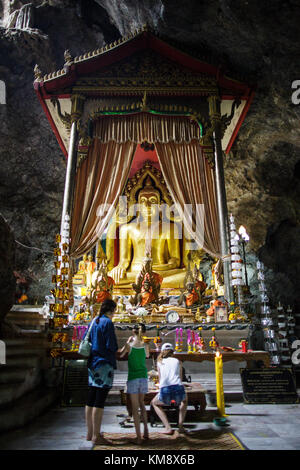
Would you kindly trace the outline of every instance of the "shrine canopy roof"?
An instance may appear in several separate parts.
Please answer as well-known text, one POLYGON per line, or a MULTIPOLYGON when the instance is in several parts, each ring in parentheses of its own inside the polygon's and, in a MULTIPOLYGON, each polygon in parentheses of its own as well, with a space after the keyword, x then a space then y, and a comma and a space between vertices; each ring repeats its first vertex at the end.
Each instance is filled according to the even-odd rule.
POLYGON ((244 120, 254 95, 254 88, 236 78, 231 78, 221 65, 214 65, 179 48, 162 39, 146 28, 102 48, 73 58, 69 52, 65 51, 65 63, 63 69, 43 76, 37 65, 35 69, 34 88, 63 152, 67 156, 70 126, 72 96, 78 94, 85 97, 85 107, 83 119, 88 119, 90 110, 96 111, 95 104, 100 98, 105 99, 123 97, 138 97, 140 101, 146 91, 148 99, 152 97, 161 97, 161 99, 178 99, 184 102, 185 97, 195 101, 218 94, 221 100, 221 116, 228 117, 222 140, 222 149, 228 153, 244 120))

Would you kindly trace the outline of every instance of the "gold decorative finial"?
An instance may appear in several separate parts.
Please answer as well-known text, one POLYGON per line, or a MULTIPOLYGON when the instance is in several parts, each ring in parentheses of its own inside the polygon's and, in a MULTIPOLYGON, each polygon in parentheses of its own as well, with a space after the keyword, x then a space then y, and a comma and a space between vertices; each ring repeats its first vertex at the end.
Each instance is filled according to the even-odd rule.
POLYGON ((145 90, 141 105, 141 111, 149 111, 149 107, 148 107, 146 102, 147 100, 147 93, 145 90))
POLYGON ((43 74, 38 64, 36 64, 34 68, 34 75, 35 81, 41 81, 43 77, 43 74))
POLYGON ((69 64, 73 63, 73 58, 69 50, 67 48, 64 53, 65 65, 69 65, 69 64))

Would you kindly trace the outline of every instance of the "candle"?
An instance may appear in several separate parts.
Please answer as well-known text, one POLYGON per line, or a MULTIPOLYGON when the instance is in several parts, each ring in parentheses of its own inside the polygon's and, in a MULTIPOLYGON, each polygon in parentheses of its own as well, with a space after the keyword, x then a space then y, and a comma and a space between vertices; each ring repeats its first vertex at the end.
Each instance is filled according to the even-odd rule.
POLYGON ((192 353, 191 335, 191 331, 189 328, 187 331, 187 339, 188 349, 188 353, 192 353))
POLYGON ((195 352, 196 352, 195 337, 195 333, 193 329, 192 332, 192 351, 195 352))
POLYGON ((219 351, 217 351, 215 357, 215 366, 216 384, 217 406, 220 416, 226 416, 225 411, 224 389, 223 388, 223 363, 222 356, 219 351))
POLYGON ((176 334, 175 347, 175 351, 177 351, 178 352, 180 348, 179 347, 179 328, 176 328, 176 334))

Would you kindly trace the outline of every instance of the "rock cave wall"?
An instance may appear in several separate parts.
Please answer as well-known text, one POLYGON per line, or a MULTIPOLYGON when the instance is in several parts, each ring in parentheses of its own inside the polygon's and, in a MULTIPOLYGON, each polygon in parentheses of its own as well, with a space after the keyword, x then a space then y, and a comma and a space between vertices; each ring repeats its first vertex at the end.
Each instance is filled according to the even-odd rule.
POLYGON ((299 175, 300 107, 291 102, 292 82, 300 78, 300 38, 299 28, 300 6, 298 1, 290 1, 185 0, 184 5, 177 0, 34 0, 28 8, 28 2, 3 0, 0 10, 0 79, 6 82, 7 105, 0 105, 0 159, 0 197, 1 213, 13 231, 17 241, 15 270, 26 276, 30 283, 29 293, 31 301, 42 302, 50 287, 54 236, 59 229, 65 170, 65 161, 33 90, 33 68, 37 62, 45 74, 63 67, 63 53, 68 48, 73 56, 102 46, 146 23, 165 36, 193 49, 204 50, 218 63, 243 76, 245 81, 257 84, 256 95, 230 154, 225 157, 225 172, 228 207, 235 217, 237 226, 245 224, 251 240, 247 247, 248 273, 252 291, 257 292, 255 265, 258 256, 266 264, 269 293, 273 305, 279 301, 300 307, 297 290, 300 282, 299 218, 300 196, 299 175))

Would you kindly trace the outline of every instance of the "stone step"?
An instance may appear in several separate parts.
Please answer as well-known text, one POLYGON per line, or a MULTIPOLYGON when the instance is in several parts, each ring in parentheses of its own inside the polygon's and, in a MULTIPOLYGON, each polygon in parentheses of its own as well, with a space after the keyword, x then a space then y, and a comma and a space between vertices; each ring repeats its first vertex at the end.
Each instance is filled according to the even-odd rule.
POLYGON ((0 409, 2 409, 8 405, 8 404, 12 403, 27 393, 34 389, 40 384, 41 380, 41 375, 37 369, 33 369, 33 373, 25 375, 24 381, 20 382, 19 381, 15 382, 0 384, 0 409))
POLYGON ((40 326, 45 324, 45 320, 42 318, 38 317, 34 318, 26 317, 13 316, 7 315, 6 318, 9 321, 17 325, 24 326, 36 326, 40 327, 40 326))
POLYGON ((44 320, 44 319, 43 315, 38 312, 24 311, 14 311, 10 310, 7 315, 6 317, 11 318, 39 318, 44 320))
POLYGON ((46 349, 50 347, 52 343, 47 340, 49 339, 46 338, 39 337, 35 338, 26 338, 21 340, 17 342, 16 340, 9 340, 5 339, 4 341, 6 346, 6 351, 10 352, 13 351, 19 351, 31 349, 46 349))
POLYGON ((37 326, 40 330, 44 326, 46 321, 44 317, 40 312, 39 308, 27 309, 23 309, 25 308, 20 309, 16 306, 7 314, 6 319, 20 327, 27 328, 31 326, 36 328, 37 326))
POLYGON ((19 337, 20 338, 5 339, 6 349, 13 348, 17 348, 24 345, 28 344, 29 340, 27 338, 19 337))
POLYGON ((28 344, 26 345, 22 345, 24 346, 17 348, 13 347, 15 348, 8 347, 6 350, 6 358, 15 357, 19 356, 20 357, 31 355, 37 355, 41 357, 45 357, 47 353, 47 349, 51 348, 50 347, 49 345, 45 346, 45 347, 41 345, 28 344))
POLYGON ((14 304, 11 309, 11 311, 15 311, 30 312, 41 312, 43 307, 42 305, 30 305, 18 304, 14 304))
POLYGON ((34 373, 35 369, 30 367, 10 367, 5 365, 5 366, 0 367, 0 384, 19 383, 21 383, 25 381, 26 377, 28 374, 30 375, 34 373))
POLYGON ((27 353, 18 354, 16 351, 15 353, 8 356, 7 358, 6 365, 12 367, 32 367, 36 368, 40 366, 41 361, 41 357, 37 354, 27 353))
POLYGON ((52 405, 57 403, 59 395, 59 391, 55 388, 43 388, 39 387, 30 392, 18 399, 10 406, 6 406, 5 409, 0 409, 0 433, 6 432, 10 430, 21 428, 41 414, 52 405))

